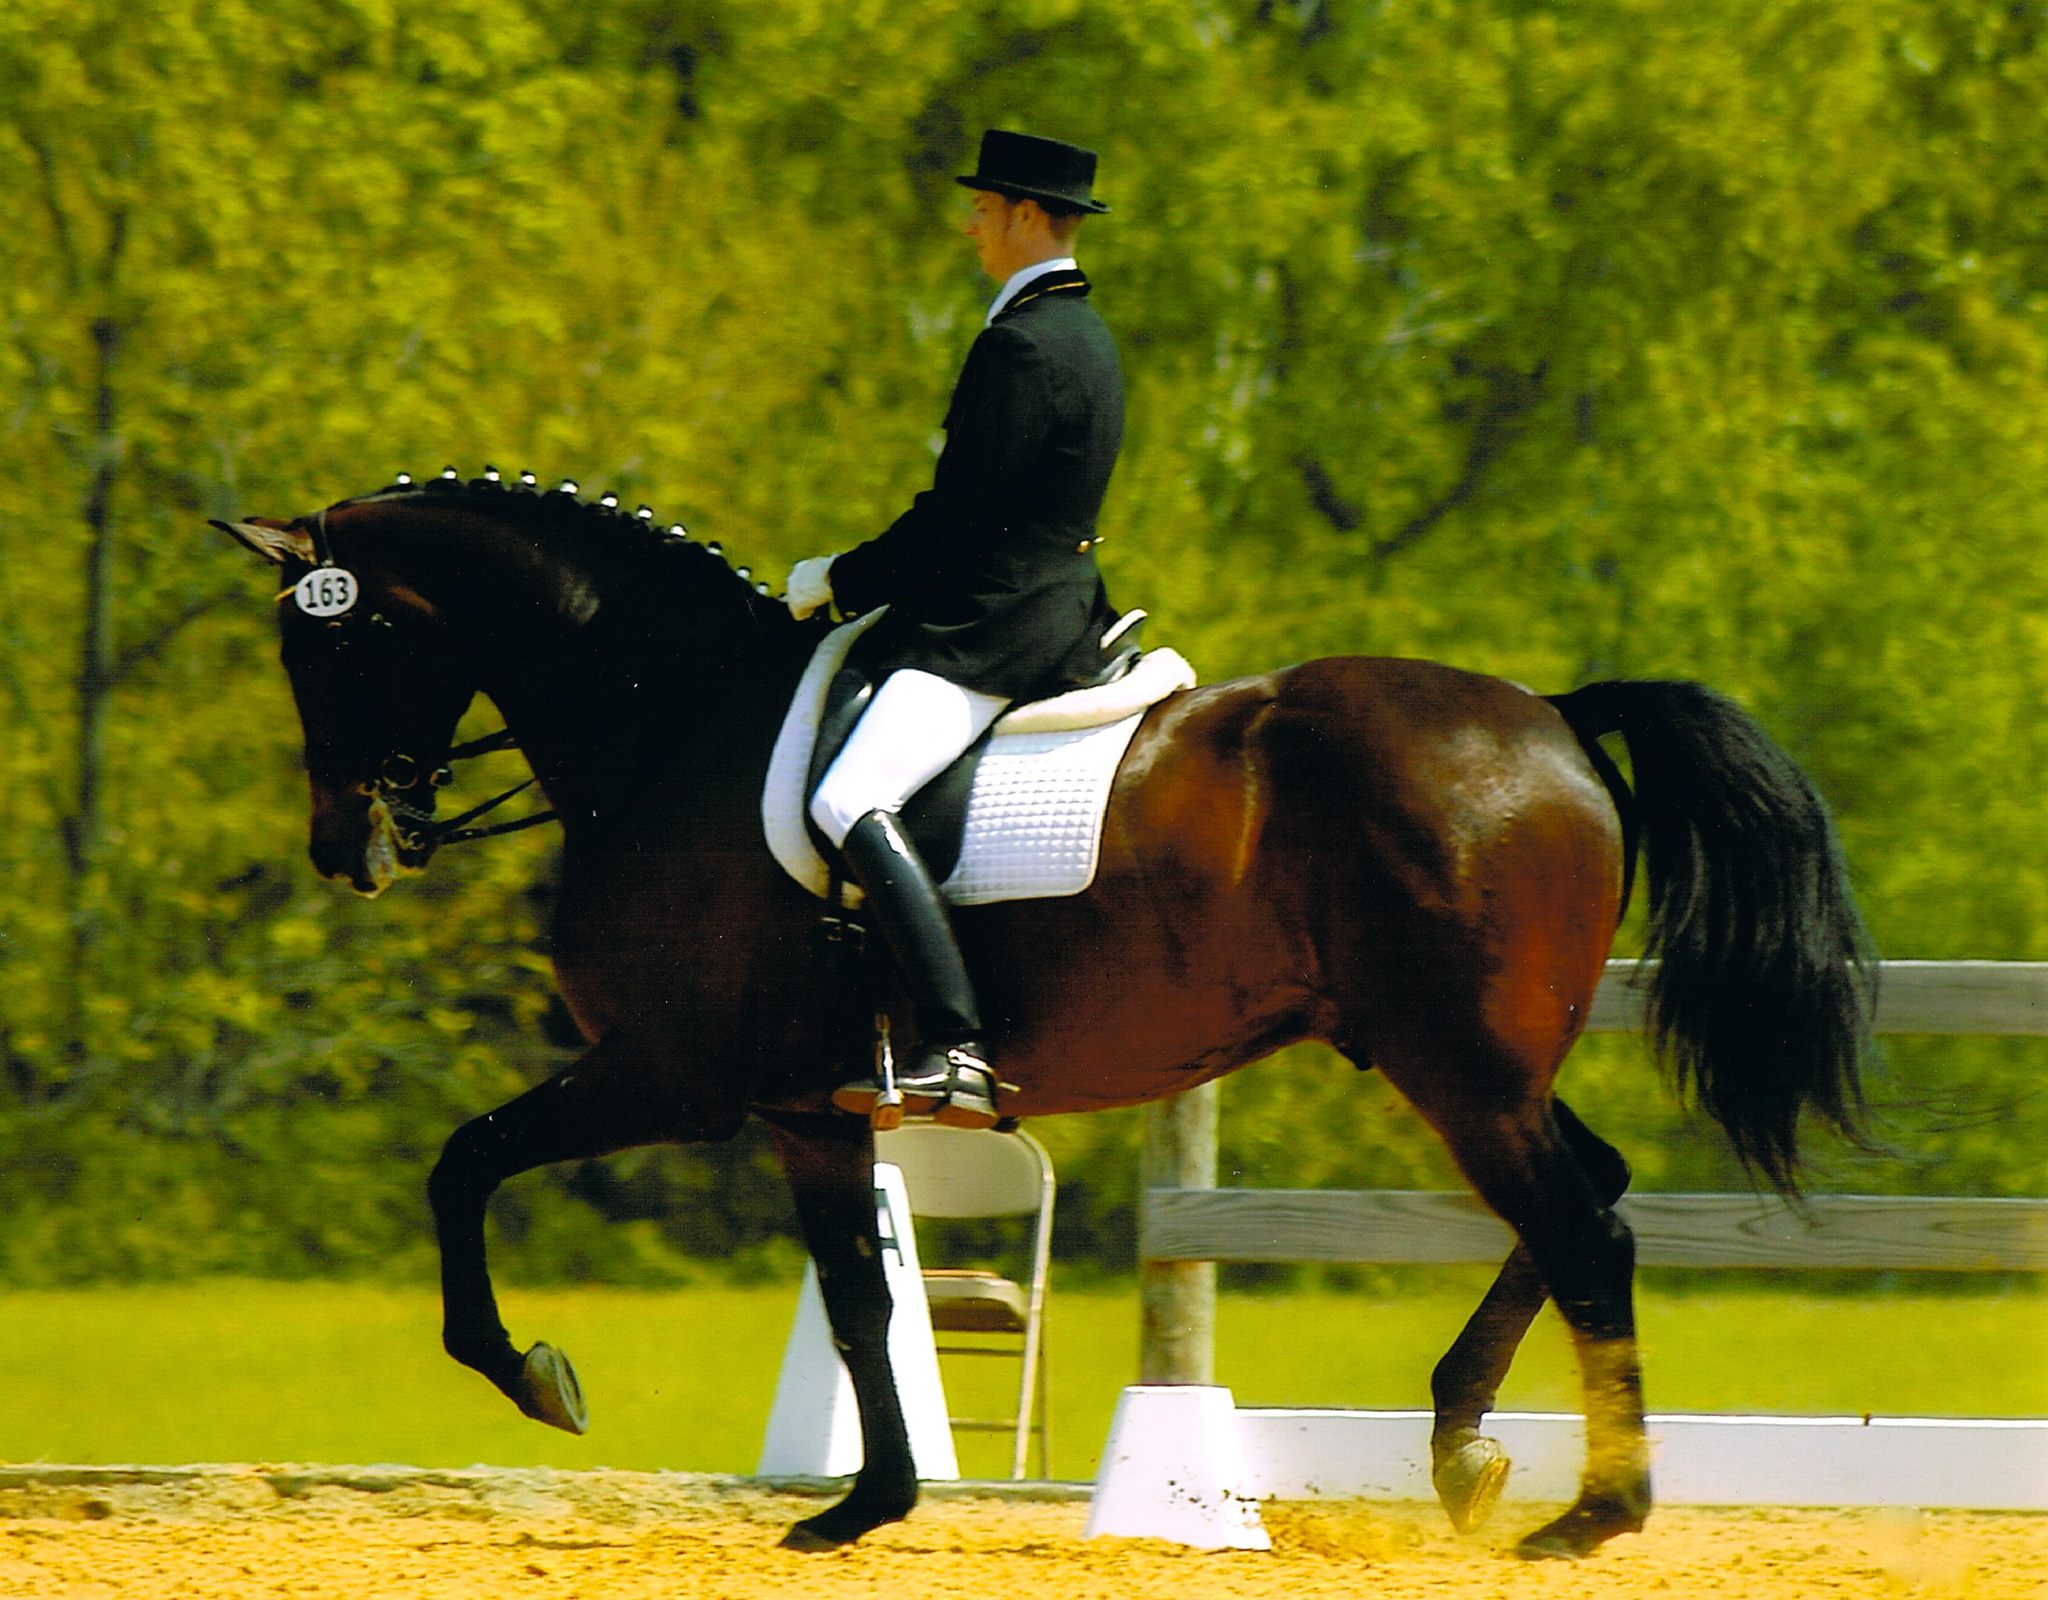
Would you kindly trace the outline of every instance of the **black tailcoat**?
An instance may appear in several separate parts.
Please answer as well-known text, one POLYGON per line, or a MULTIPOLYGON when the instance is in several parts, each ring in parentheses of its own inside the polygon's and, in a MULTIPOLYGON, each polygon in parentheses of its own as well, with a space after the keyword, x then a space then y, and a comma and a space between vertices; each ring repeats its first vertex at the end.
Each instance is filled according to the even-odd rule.
POLYGON ((835 600, 848 613, 888 605, 891 611, 859 642, 858 663, 878 678, 896 668, 920 668, 977 691, 1021 700, 1087 681, 1100 668, 1100 633, 1111 619, 1093 552, 1097 516, 1119 450, 1123 423, 1122 379, 1114 340, 1086 298, 1090 285, 1078 270, 1057 270, 1030 281, 972 345, 952 397, 933 483, 884 533, 835 559, 830 574, 835 600))

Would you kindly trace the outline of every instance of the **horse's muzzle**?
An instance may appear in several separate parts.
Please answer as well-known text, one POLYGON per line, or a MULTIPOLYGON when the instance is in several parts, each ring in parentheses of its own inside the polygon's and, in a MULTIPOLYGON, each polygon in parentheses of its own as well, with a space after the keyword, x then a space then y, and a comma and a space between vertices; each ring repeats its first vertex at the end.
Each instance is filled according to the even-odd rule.
POLYGON ((370 899, 382 893, 401 874, 422 869, 428 850, 410 848, 387 802, 379 795, 356 807, 324 803, 316 794, 310 855, 316 868, 325 878, 347 881, 356 892, 370 899))

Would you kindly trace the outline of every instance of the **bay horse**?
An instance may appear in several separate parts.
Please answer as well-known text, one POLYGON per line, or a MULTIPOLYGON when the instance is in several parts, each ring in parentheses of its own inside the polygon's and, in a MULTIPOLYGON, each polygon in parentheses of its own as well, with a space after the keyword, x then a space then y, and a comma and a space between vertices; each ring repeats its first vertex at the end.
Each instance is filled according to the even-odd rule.
MULTIPOLYGON (((1297 1040, 1318 1039, 1389 1080, 1438 1133, 1475 1189, 1520 1242, 1433 1377, 1435 1485, 1455 1524, 1474 1526, 1498 1495, 1508 1462, 1480 1426, 1522 1335, 1546 1297, 1560 1306, 1581 1368, 1588 1447, 1577 1500, 1517 1546, 1528 1557, 1575 1557, 1643 1524, 1652 1498, 1632 1303, 1633 1239, 1614 1211, 1629 1168, 1556 1097, 1553 1080, 1582 1029, 1642 853, 1649 903, 1652 1034, 1679 1078, 1763 1179, 1796 1193, 1802 1113, 1856 1132, 1871 1001, 1867 947, 1830 816, 1809 781, 1744 710, 1693 682, 1612 680, 1548 698, 1490 677, 1414 660, 1333 657, 1178 693, 1146 713, 1113 783, 1096 880, 1081 894, 960 909, 957 920, 1019 1118, 1133 1105, 1193 1088, 1297 1040), (1626 741, 1634 789, 1598 740, 1626 741)), ((303 725, 315 868, 372 895, 466 830, 432 816, 459 719, 478 693, 494 702, 563 829, 553 957, 561 993, 590 1047, 570 1068, 452 1133, 427 1183, 441 1252, 445 1349, 538 1419, 581 1432, 583 1401, 569 1365, 545 1343, 521 1353, 503 1327, 485 1262, 485 1203, 515 1173, 653 1143, 725 1140, 759 1117, 778 1151, 857 1401, 866 1459, 843 1498, 785 1534, 794 1549, 836 1548, 912 1511, 918 1487, 884 1341, 890 1306, 878 1247, 869 1126, 830 1107, 829 1089, 867 1065, 812 898, 769 857, 758 802, 781 715, 827 623, 799 621, 714 546, 603 501, 448 470, 294 517, 217 524, 282 568, 281 651, 303 725)))

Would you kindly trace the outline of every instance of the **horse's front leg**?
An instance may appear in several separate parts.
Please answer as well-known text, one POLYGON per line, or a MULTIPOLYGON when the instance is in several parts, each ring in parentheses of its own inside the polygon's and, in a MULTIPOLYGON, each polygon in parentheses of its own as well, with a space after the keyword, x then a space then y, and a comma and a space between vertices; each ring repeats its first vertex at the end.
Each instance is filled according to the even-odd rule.
MULTIPOLYGON (((1509 1476, 1510 1461, 1497 1441, 1481 1432, 1482 1419, 1492 1409, 1519 1345, 1548 1296, 1548 1288, 1527 1246, 1518 1244, 1478 1307, 1431 1376, 1435 1418, 1432 1436, 1432 1477, 1439 1499, 1460 1533, 1481 1527, 1495 1506, 1509 1476)), ((1627 1188, 1631 1171, 1619 1153, 1590 1131, 1561 1100, 1551 1103, 1555 1121, 1603 1205, 1612 1206, 1627 1188)))
POLYGON ((829 1509, 792 1527, 782 1542, 785 1548, 815 1552, 849 1544, 876 1527, 905 1518, 916 1503, 918 1488, 911 1448, 886 1344, 892 1305, 882 1262, 874 1189, 872 1137, 864 1121, 829 1113, 823 1116, 780 1115, 767 1118, 791 1188, 807 1244, 814 1261, 834 1340, 850 1375, 863 1436, 863 1464, 847 1496, 829 1509))
POLYGON ((580 1435, 587 1427, 587 1413, 575 1375, 565 1357, 544 1343, 519 1352, 503 1325, 488 1271, 484 1227, 488 1201, 500 1184, 519 1173, 565 1160, 593 1159, 641 1144, 730 1138, 744 1117, 744 1107, 710 1100, 669 1055, 618 1034, 598 1043, 577 1064, 492 1112, 464 1124, 448 1140, 428 1184, 441 1255, 444 1347, 453 1358, 485 1376, 531 1417, 580 1435))

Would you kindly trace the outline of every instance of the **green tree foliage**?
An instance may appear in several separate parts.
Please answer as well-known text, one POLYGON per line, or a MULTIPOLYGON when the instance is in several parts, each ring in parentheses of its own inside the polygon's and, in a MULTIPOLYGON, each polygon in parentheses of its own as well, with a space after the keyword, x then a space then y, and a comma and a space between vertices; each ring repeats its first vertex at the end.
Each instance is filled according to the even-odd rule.
MULTIPOLYGON (((550 841, 532 834, 452 857, 375 907, 311 880, 293 716, 268 634, 267 575, 203 529, 206 516, 301 510, 446 461, 563 473, 655 505, 769 573, 877 530, 928 473, 933 426, 986 294, 952 228, 978 129, 1025 125, 1096 145, 1112 214, 1081 242, 1127 362, 1131 429, 1107 516, 1109 581, 1213 678, 1337 650, 1433 655, 1551 689, 1599 675, 1695 676, 1737 695, 1806 763, 1837 808, 1880 945, 1893 956, 2029 958, 2048 944, 2048 881, 2035 816, 2044 762, 2048 329, 2048 54, 2039 7, 1950 0, 1348 4, 1335 0, 1041 0, 1003 5, 452 0, 441 6, 21 0, 0 15, 0 183, 13 202, 0 249, 0 1206, 0 1273, 20 1281, 195 1270, 424 1270, 423 1172, 447 1129, 544 1072, 559 1055, 543 947, 550 841)), ((785 1217, 764 1150, 751 1141, 706 1155, 643 1154, 513 1187, 498 1210, 530 1271, 655 1276, 768 1239, 785 1217)), ((2038 1059, 2021 1046, 1941 1041, 1894 1050, 1896 1159, 1838 1162, 1843 1187, 2039 1193, 2038 1059)), ((1225 1172, 1256 1183, 1451 1183, 1434 1142, 1382 1086, 1307 1051, 1227 1091, 1225 1172)), ((1730 1182, 1719 1147, 1681 1122, 1633 1045, 1596 1040, 1568 1068, 1567 1093, 1657 1187, 1730 1182)), ((1071 1248, 1114 1263, 1130 1251, 1132 1130, 1113 1117, 1055 1127, 1071 1248)))

